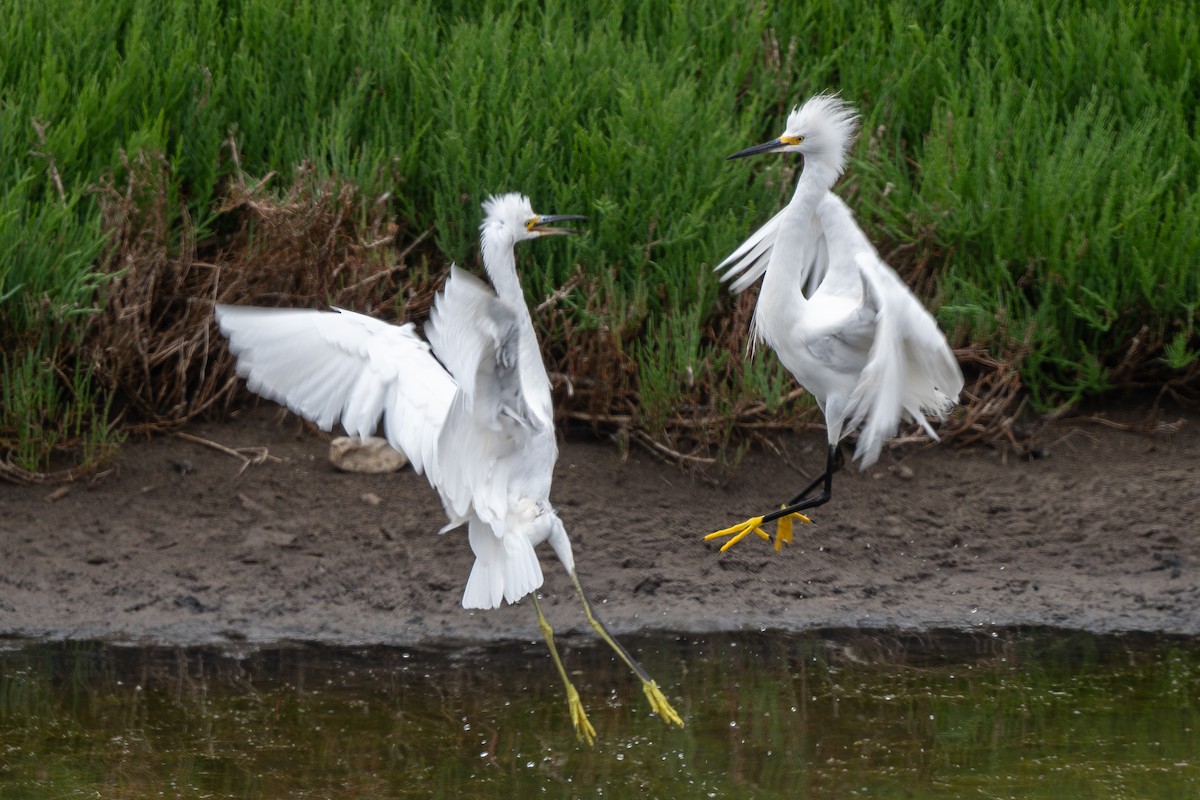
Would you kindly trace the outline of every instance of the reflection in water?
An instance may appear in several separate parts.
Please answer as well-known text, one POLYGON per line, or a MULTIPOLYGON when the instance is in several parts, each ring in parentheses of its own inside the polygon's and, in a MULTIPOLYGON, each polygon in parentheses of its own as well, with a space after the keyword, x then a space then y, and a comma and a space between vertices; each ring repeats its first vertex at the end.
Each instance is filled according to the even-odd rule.
POLYGON ((1200 641, 1145 636, 1101 637, 1056 631, 1006 631, 993 634, 914 636, 838 632, 803 636, 768 634, 632 640, 632 651, 660 680, 688 723, 683 730, 667 730, 646 715, 639 689, 605 650, 567 645, 563 651, 601 738, 593 750, 576 743, 544 649, 536 643, 455 651, 373 648, 283 647, 240 654, 212 649, 133 649, 90 643, 39 644, 0 653, 0 796, 7 798, 286 797, 373 798, 391 797, 836 798, 863 796, 906 798, 1200 798, 1200 641))

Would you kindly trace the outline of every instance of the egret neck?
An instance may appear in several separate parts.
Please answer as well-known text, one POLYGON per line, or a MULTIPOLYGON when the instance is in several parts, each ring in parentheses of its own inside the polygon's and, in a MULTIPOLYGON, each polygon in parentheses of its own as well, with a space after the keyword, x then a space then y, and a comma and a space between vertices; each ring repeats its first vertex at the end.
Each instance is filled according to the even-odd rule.
POLYGON ((540 401, 532 404, 531 412, 548 428, 553 428, 553 419, 545 414, 545 410, 551 408, 550 387, 526 300, 517 273, 514 246, 511 234, 499 227, 485 226, 481 234, 481 246, 485 268, 499 298, 512 307, 519 320, 520 337, 518 361, 522 386, 531 397, 537 395, 540 401))
POLYGON ((803 315, 808 302, 799 286, 795 285, 805 259, 811 259, 813 254, 808 252, 810 245, 806 240, 806 231, 817 206, 840 173, 831 165, 814 160, 806 160, 792 199, 785 208, 776 234, 776 238, 764 277, 755 312, 755 326, 766 343, 776 349, 788 336, 795 321, 803 315))

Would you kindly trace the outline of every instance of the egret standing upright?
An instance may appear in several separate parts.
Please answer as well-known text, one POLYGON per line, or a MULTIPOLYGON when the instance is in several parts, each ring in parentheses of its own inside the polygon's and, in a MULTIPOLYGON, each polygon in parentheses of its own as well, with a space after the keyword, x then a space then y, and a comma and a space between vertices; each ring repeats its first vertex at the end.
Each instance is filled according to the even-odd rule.
POLYGON ((216 306, 216 317, 250 389, 282 404, 326 430, 339 420, 351 435, 370 436, 382 416, 385 436, 439 492, 449 521, 442 532, 466 525, 475 560, 461 601, 465 608, 489 609, 530 595, 545 639, 566 690, 570 715, 578 737, 592 743, 595 733, 559 656, 536 593, 544 579, 534 546, 548 541, 565 568, 591 625, 638 676, 653 709, 669 725, 683 722, 654 681, 593 613, 577 576, 569 537, 548 498, 557 454, 550 385, 515 266, 514 246, 520 241, 576 231, 552 225, 584 217, 537 215, 524 195, 513 193, 487 199, 481 233, 482 259, 495 290, 455 265, 426 325, 427 344, 417 336, 411 322, 397 327, 357 313, 216 306))
POLYGON ((726 270, 723 280, 742 274, 731 286, 739 292, 764 276, 753 319, 754 337, 772 347, 800 384, 815 398, 825 417, 828 441, 825 470, 779 509, 708 535, 706 540, 729 536, 722 552, 751 533, 770 540, 762 525, 778 520, 774 549, 791 540, 793 522, 810 522, 802 512, 830 501, 840 438, 861 427, 855 456, 864 470, 878 459, 884 440, 894 434, 902 420, 919 422, 931 438, 938 439, 925 414, 943 419, 956 402, 963 385, 962 371, 937 323, 865 237, 847 206, 830 189, 844 170, 846 155, 859 126, 856 110, 836 96, 817 95, 790 112, 783 136, 728 156, 733 159, 764 153, 800 153, 804 164, 791 202, 716 268, 726 270))

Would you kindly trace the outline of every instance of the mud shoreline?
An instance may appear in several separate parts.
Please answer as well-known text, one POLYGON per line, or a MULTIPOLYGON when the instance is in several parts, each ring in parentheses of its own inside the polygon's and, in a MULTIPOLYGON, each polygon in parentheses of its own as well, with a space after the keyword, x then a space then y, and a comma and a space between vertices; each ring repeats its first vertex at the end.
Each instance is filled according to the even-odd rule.
MULTIPOLYGON (((625 459, 611 443, 571 437, 562 447, 552 497, 572 537, 581 580, 601 615, 616 633, 694 633, 765 629, 800 631, 833 627, 914 631, 1045 625, 1097 632, 1144 631, 1200 635, 1200 414, 1174 411, 1162 419, 1186 421, 1176 432, 1149 435, 1083 420, 1056 422, 1037 434, 1047 458, 1022 460, 989 448, 911 445, 889 450, 871 470, 839 472, 833 502, 813 513, 816 524, 798 529, 796 543, 779 555, 753 537, 723 555, 701 535, 773 507, 805 481, 791 464, 818 466, 825 446, 819 430, 794 434, 783 440, 783 454, 753 451, 726 485, 716 488, 636 450, 625 459)), ((463 610, 459 598, 473 558, 462 531, 440 536, 441 506, 423 478, 408 471, 382 476, 340 474, 326 462, 327 445, 295 419, 262 407, 229 422, 194 424, 187 433, 232 447, 265 447, 274 460, 251 465, 173 434, 128 444, 111 472, 52 499, 53 487, 0 485, 0 636, 21 639, 91 639, 152 644, 274 643, 287 641, 403 645, 535 639, 539 633, 528 601, 489 612, 463 610)), ((589 630, 567 579, 548 549, 543 548, 545 610, 561 635, 589 630)))

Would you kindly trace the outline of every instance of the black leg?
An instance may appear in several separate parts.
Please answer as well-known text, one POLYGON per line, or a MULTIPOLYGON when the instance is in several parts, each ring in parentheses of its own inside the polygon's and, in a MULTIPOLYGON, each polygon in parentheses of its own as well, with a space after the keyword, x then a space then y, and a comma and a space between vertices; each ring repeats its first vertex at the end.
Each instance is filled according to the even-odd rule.
POLYGON ((801 492, 790 501, 786 507, 763 516, 761 524, 765 524, 793 513, 822 505, 830 500, 832 492, 832 483, 833 475, 841 465, 840 452, 836 443, 828 446, 826 468, 823 474, 819 476, 813 481, 801 492), (822 491, 814 497, 803 499, 820 484, 823 484, 822 491))
POLYGON ((844 466, 845 458, 840 442, 837 446, 830 445, 827 454, 827 460, 826 469, 787 502, 788 507, 801 502, 819 486, 829 480, 832 472, 836 472, 844 466), (836 455, 830 460, 829 451, 835 451, 836 455))
MULTIPOLYGON (((752 532, 767 541, 771 538, 760 526, 779 519, 779 527, 775 539, 775 550, 779 550, 782 544, 791 541, 793 520, 787 517, 800 511, 822 505, 831 499, 833 474, 843 465, 844 460, 838 444, 829 444, 824 472, 811 482, 784 507, 761 517, 753 517, 741 523, 709 534, 704 537, 706 541, 724 537, 731 537, 719 548, 723 553, 752 532), (817 488, 822 489, 816 496, 808 497, 817 488)), ((803 521, 809 521, 804 515, 799 515, 803 521)))

